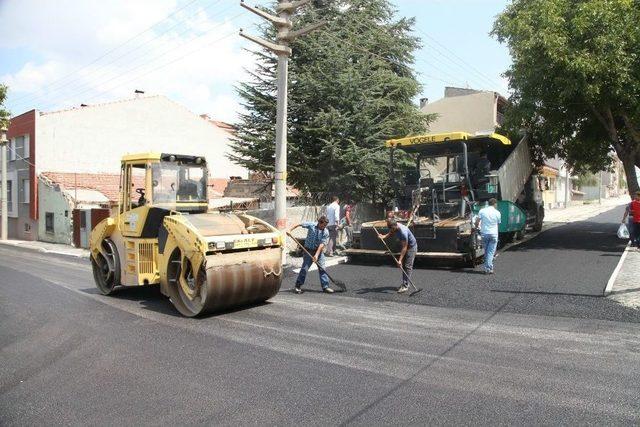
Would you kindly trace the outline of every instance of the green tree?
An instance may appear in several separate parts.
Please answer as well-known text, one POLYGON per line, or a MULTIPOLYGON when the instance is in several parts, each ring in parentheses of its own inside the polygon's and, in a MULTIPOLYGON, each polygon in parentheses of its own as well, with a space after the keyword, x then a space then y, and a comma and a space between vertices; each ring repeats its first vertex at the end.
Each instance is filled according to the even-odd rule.
POLYGON ((507 128, 514 130, 525 128, 531 133, 539 156, 562 156, 579 171, 599 171, 607 166, 610 153, 613 149, 623 163, 630 191, 637 191, 638 185, 635 167, 640 165, 640 24, 640 2, 629 0, 514 0, 495 21, 493 33, 499 41, 508 44, 513 62, 506 74, 513 93, 511 97, 512 106, 507 111, 507 128))
MULTIPOLYGON (((419 40, 410 35, 414 19, 396 19, 394 11, 387 0, 345 0, 329 2, 317 8, 309 7, 293 18, 297 27, 323 19, 329 21, 325 27, 298 39, 291 46, 293 51, 289 71, 288 162, 288 183, 313 194, 335 194, 360 200, 379 202, 389 196, 389 177, 388 152, 384 148, 385 139, 405 136, 424 131, 428 120, 412 102, 421 89, 412 69, 413 53, 419 46, 419 40)), ((255 52, 258 67, 251 75, 251 81, 241 83, 237 89, 248 113, 242 115, 231 159, 251 170, 272 172, 274 168, 274 153, 276 106, 276 58, 267 51, 255 52)), ((273 39, 273 29, 264 27, 263 37, 273 39)))
POLYGON ((4 103, 6 99, 7 90, 7 86, 3 84, 0 84, 0 126, 4 127, 8 127, 9 124, 10 112, 5 108, 4 103))

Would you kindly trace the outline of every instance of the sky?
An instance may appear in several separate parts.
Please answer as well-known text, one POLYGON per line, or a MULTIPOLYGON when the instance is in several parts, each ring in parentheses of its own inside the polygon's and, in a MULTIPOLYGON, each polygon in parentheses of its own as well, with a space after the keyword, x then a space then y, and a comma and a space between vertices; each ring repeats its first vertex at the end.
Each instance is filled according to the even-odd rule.
MULTIPOLYGON (((252 69, 254 59, 246 50, 253 48, 252 43, 238 36, 239 28, 257 35, 256 25, 262 20, 241 7, 238 0, 41 0, 0 0, 0 82, 10 86, 5 106, 15 115, 34 109, 51 111, 131 97, 136 89, 152 94, 163 94, 198 114, 205 113, 218 120, 234 122, 241 107, 234 88, 238 81, 246 80, 245 69, 252 69)), ((443 96, 445 86, 469 87, 508 94, 507 82, 501 75, 510 65, 508 50, 489 35, 495 16, 504 9, 508 0, 391 0, 401 16, 416 17, 415 34, 422 39, 423 47, 416 54, 415 68, 424 90, 419 97, 433 101, 443 96)), ((268 0, 246 0, 250 4, 270 4, 268 0)))

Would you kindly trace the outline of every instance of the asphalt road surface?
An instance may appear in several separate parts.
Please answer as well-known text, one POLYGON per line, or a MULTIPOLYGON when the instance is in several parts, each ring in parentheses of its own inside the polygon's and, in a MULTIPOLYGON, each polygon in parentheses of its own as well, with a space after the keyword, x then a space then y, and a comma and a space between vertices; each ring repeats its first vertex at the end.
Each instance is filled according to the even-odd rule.
POLYGON ((521 295, 511 294, 495 309, 473 310, 391 302, 309 292, 299 296, 284 291, 267 304, 199 319, 182 319, 155 287, 127 289, 109 298, 96 293, 87 262, 0 247, 0 425, 164 425, 253 425, 566 424, 638 425, 640 421, 640 325, 633 323, 509 313, 503 310, 521 295))
MULTIPOLYGON (((508 312, 636 322, 640 322, 640 310, 623 307, 616 302, 602 297, 604 289, 624 250, 626 242, 617 238, 616 233, 624 207, 618 207, 588 220, 554 227, 540 233, 534 237, 500 252, 494 263, 496 275, 483 275, 479 268, 436 268, 425 263, 414 270, 412 281, 423 291, 414 295, 396 293, 402 275, 390 259, 382 264, 342 264, 327 268, 331 276, 346 283, 349 289, 347 295, 371 299, 446 307, 508 312)), ((318 275, 315 271, 308 274, 306 289, 320 291, 318 275)), ((286 288, 294 286, 296 275, 291 272, 286 279, 286 288)))

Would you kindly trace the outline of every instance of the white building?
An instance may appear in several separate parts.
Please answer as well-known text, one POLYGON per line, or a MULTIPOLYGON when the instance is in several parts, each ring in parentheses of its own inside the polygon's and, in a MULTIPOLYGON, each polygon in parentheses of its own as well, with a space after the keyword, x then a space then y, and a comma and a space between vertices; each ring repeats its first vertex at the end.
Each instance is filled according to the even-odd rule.
POLYGON ((230 151, 231 133, 163 96, 142 96, 135 98, 36 115, 36 145, 35 162, 37 172, 54 172, 119 173, 121 157, 125 154, 139 152, 166 152, 195 155, 204 155, 208 162, 210 177, 227 178, 231 176, 247 177, 248 171, 225 158, 230 151))
POLYGON ((41 207, 39 193, 39 176, 44 172, 110 174, 119 174, 121 157, 126 154, 141 152, 165 152, 203 156, 207 159, 210 177, 227 180, 231 177, 248 178, 248 171, 227 159, 233 135, 229 127, 194 113, 163 96, 147 96, 141 95, 134 98, 52 112, 29 111, 12 118, 8 133, 10 140, 8 169, 9 237, 14 239, 37 240, 44 227, 38 222, 45 221, 45 214, 51 226, 51 215, 46 215, 56 210, 46 202, 56 198, 43 197, 41 207))

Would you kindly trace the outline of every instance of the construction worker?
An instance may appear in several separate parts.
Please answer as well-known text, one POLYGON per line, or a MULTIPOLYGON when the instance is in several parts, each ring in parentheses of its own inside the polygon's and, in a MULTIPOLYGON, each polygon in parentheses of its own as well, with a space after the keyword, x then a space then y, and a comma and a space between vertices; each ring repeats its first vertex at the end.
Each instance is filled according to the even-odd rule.
POLYGON ((397 222, 396 218, 386 218, 387 225, 389 232, 384 235, 378 234, 378 236, 382 241, 394 233, 403 246, 397 261, 398 266, 402 269, 404 265, 404 270, 402 273, 402 280, 401 285, 397 291, 399 293, 403 293, 407 291, 409 287, 409 282, 412 272, 417 250, 417 243, 413 234, 408 227, 397 222))
POLYGON ((628 225, 628 229, 630 236, 631 246, 633 247, 640 248, 640 191, 637 191, 634 198, 631 203, 627 205, 622 219, 623 225, 628 216, 629 219, 628 225))
POLYGON ((484 258, 484 270, 485 274, 493 274, 494 270, 493 261, 498 244, 499 226, 501 222, 501 213, 496 209, 497 201, 494 197, 488 200, 488 205, 480 210, 475 220, 475 225, 476 229, 481 224, 480 232, 485 253, 484 258))
POLYGON ((316 261, 320 268, 318 269, 322 290, 326 293, 334 293, 334 290, 329 287, 329 279, 327 274, 324 269, 325 263, 325 257, 323 252, 329 240, 329 232, 327 229, 328 220, 326 216, 321 216, 318 220, 316 225, 312 222, 304 222, 291 227, 290 232, 299 227, 305 228, 308 230, 304 245, 305 248, 312 257, 303 252, 303 262, 293 290, 297 294, 304 293, 301 288, 305 281, 307 272, 313 263, 316 261))
POLYGON ((332 203, 328 205, 327 210, 328 227, 329 237, 329 241, 327 247, 327 251, 326 255, 329 257, 333 257, 336 251, 338 232, 338 228, 340 221, 340 211, 339 198, 336 196, 332 196, 332 203))

